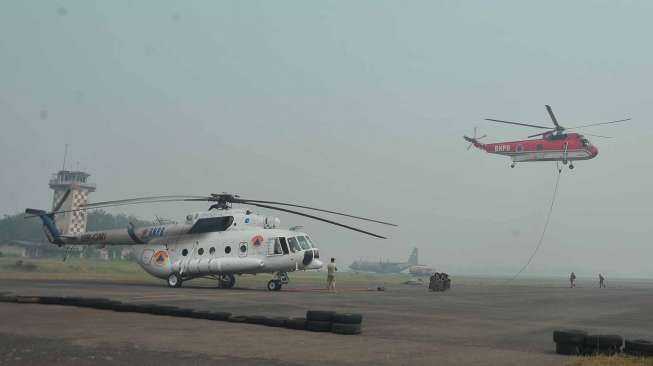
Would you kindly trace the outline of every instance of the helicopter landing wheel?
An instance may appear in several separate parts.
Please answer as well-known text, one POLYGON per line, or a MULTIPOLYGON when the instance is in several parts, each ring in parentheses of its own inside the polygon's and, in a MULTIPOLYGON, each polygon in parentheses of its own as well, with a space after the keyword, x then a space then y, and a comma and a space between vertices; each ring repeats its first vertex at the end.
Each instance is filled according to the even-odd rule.
POLYGON ((511 163, 510 167, 513 168, 515 167, 515 164, 513 163, 511 163))
POLYGON ((225 288, 230 289, 234 287, 235 283, 235 278, 233 274, 225 274, 227 275, 222 275, 219 280, 220 288, 225 288))
POLYGON ((280 291, 282 287, 282 285, 281 281, 277 280, 270 280, 267 285, 268 290, 271 291, 280 291))
POLYGON ((569 165, 569 169, 574 169, 574 166, 571 162, 569 165))
POLYGON ((177 288, 182 286, 182 281, 183 283, 181 276, 177 273, 174 273, 170 274, 167 280, 167 283, 169 287, 173 288, 177 288))

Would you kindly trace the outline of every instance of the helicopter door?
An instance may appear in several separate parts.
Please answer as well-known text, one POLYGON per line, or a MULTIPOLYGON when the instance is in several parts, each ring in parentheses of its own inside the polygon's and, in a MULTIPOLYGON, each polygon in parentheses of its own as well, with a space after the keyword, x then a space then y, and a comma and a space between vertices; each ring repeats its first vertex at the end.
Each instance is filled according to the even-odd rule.
POLYGON ((288 245, 286 241, 286 238, 282 237, 280 237, 281 246, 283 251, 284 256, 285 255, 289 254, 289 250, 288 245))

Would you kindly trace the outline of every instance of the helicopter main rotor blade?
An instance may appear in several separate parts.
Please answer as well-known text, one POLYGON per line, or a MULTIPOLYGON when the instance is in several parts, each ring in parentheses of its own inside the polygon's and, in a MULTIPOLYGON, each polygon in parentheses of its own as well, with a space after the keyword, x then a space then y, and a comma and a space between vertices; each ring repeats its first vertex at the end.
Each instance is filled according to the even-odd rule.
POLYGON ((583 135, 592 136, 592 137, 607 138, 614 138, 610 136, 597 135, 595 134, 583 133, 583 135))
POLYGON ((202 196, 178 195, 162 195, 160 196, 150 196, 127 199, 107 201, 92 203, 83 206, 86 208, 97 208, 97 206, 115 205, 126 204, 143 203, 147 203, 154 200, 169 199, 177 199, 181 200, 185 199, 206 198, 208 201, 208 197, 202 196))
POLYGON ((550 105, 545 105, 548 113, 553 122, 556 127, 556 129, 564 129, 558 123, 558 122, 554 114, 550 105))
POLYGON ((255 203, 270 204, 301 208, 313 210, 342 216, 363 220, 396 227, 398 225, 391 223, 374 219, 366 218, 349 214, 327 210, 313 207, 294 204, 280 202, 268 201, 257 200, 243 199, 238 199, 233 202, 246 204, 255 203))
POLYGON ((545 129, 549 129, 552 127, 528 124, 517 122, 513 122, 509 121, 486 118, 485 119, 485 120, 497 122, 502 123, 517 125, 530 127, 537 128, 545 129))
POLYGON ((625 119, 617 120, 613 121, 598 123, 591 124, 578 126, 572 127, 568 129, 577 129, 589 127, 594 126, 611 124, 625 122, 631 120, 631 118, 627 118, 625 119))
POLYGON ((350 226, 330 220, 293 210, 277 207, 256 203, 248 203, 254 206, 285 212, 293 214, 310 218, 316 220, 321 221, 345 228, 351 230, 369 235, 378 238, 383 239, 387 239, 387 238, 367 231, 350 226))
POLYGON ((52 210, 54 212, 60 210, 63 205, 69 196, 71 192, 71 189, 68 189, 60 200, 52 210))

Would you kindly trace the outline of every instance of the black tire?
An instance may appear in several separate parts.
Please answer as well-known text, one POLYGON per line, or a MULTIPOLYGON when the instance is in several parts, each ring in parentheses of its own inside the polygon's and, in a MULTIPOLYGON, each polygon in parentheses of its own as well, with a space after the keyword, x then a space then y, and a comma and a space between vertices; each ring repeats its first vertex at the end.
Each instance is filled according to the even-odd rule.
POLYGON ((235 278, 233 274, 225 274, 227 275, 222 275, 219 281, 220 287, 220 288, 224 288, 229 289, 233 288, 235 284, 235 278))
POLYGON ((579 355, 580 353, 580 345, 576 343, 556 343, 556 350, 555 350, 557 354, 566 355, 579 355))
POLYGON ((49 305, 57 304, 61 304, 62 299, 61 297, 53 296, 42 296, 44 297, 40 297, 40 303, 43 304, 51 304, 49 305))
POLYGON ((151 309, 152 305, 150 304, 133 304, 133 312, 137 313, 150 314, 152 313, 151 309))
POLYGON ((332 323, 349 324, 361 324, 362 320, 362 314, 352 313, 336 313, 333 317, 332 321, 334 322, 332 323))
POLYGON ((310 331, 317 332, 327 332, 331 331, 331 325, 332 323, 328 321, 320 321, 308 320, 306 323, 306 329, 310 331))
POLYGON ((190 318, 192 315, 193 311, 192 309, 184 308, 176 308, 172 313, 171 315, 177 317, 183 317, 190 318))
POLYGON ((255 315, 250 315, 252 316, 246 316, 246 323, 250 324, 263 325, 265 322, 267 317, 255 315))
POLYGON ((306 317, 307 321, 328 322, 332 322, 333 318, 336 313, 333 311, 331 311, 309 310, 308 312, 307 310, 306 317))
POLYGON ((62 298, 61 303, 62 305, 71 306, 83 306, 84 302, 86 299, 79 297, 66 297, 62 298))
POLYGON ((151 314, 165 316, 173 316, 175 312, 178 308, 173 306, 161 306, 155 305, 150 307, 151 313, 151 314))
POLYGON ((285 326, 286 322, 289 319, 281 317, 276 317, 274 318, 266 318, 264 322, 265 327, 266 326, 275 327, 281 327, 285 326))
POLYGON ((587 332, 581 330, 570 329, 566 330, 554 330, 553 334, 553 338, 554 342, 558 343, 575 344, 582 345, 586 336, 587 336, 587 332))
POLYGON ((337 323, 333 322, 331 326, 331 332, 334 333, 339 334, 352 335, 361 334, 361 324, 343 323, 337 323))
POLYGON ((177 273, 173 272, 168 276, 167 281, 168 286, 172 288, 178 288, 182 286, 182 281, 183 283, 182 277, 177 273))
POLYGON ((653 356, 653 341, 637 339, 635 340, 625 340, 624 352, 631 355, 640 356, 653 356))
POLYGON ((282 286, 281 282, 277 280, 270 280, 267 285, 268 290, 271 291, 280 291, 282 286))
POLYGON ((617 353, 621 350, 623 343, 623 338, 618 335, 589 335, 585 337, 583 345, 582 353, 588 355, 601 354, 608 355, 612 355, 617 353))
POLYGON ((16 302, 21 303, 29 303, 36 304, 40 302, 40 298, 35 296, 17 296, 16 298, 16 302))
POLYGON ((0 296, 0 302, 8 302, 13 303, 17 302, 17 296, 13 295, 6 295, 6 294, 0 296))
POLYGON ((230 313, 226 312, 210 312, 209 317, 208 319, 218 321, 228 321, 231 316, 232 316, 230 313))
POLYGON ((134 304, 122 303, 118 303, 113 305, 112 310, 118 312, 137 312, 139 306, 134 304))
POLYGON ((306 328, 306 319, 304 318, 294 318, 286 320, 285 324, 286 328, 290 329, 301 330, 305 330, 306 328))
POLYGON ((209 311, 207 311, 193 310, 190 317, 196 319, 210 319, 210 316, 211 312, 209 311))
POLYGON ((227 320, 228 322, 237 323, 246 323, 247 319, 247 317, 245 316, 235 315, 231 315, 227 320))
POLYGON ((90 307, 101 310, 113 310, 115 306, 119 306, 123 303, 115 301, 107 300, 106 300, 104 301, 95 301, 90 307))

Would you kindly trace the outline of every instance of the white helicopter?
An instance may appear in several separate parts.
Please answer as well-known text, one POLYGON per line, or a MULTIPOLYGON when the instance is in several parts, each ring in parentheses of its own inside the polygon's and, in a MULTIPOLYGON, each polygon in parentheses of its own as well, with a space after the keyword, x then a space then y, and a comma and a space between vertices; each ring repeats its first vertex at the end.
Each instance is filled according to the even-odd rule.
POLYGON ((313 210, 393 226, 398 226, 390 223, 312 207, 280 202, 243 199, 238 196, 226 193, 207 196, 155 196, 87 204, 74 209, 58 211, 69 192, 68 191, 51 212, 26 208, 26 214, 41 218, 48 241, 59 246, 70 245, 134 245, 138 263, 145 271, 158 278, 165 279, 170 287, 181 287, 183 282, 197 278, 208 278, 218 280, 221 288, 232 288, 235 284, 235 274, 273 273, 273 278, 266 284, 269 291, 279 291, 288 281, 288 271, 319 269, 324 265, 319 259, 319 250, 307 234, 293 229, 285 230, 279 228, 280 220, 275 217, 258 215, 247 209, 233 209, 232 204, 243 204, 290 213, 318 220, 383 239, 385 237, 347 225, 312 215, 271 205, 279 205, 313 210), (85 210, 134 204, 181 201, 186 202, 214 202, 208 210, 187 215, 185 223, 149 226, 136 229, 133 225, 126 229, 85 232, 73 235, 64 235, 56 223, 55 215, 78 214, 85 210))

